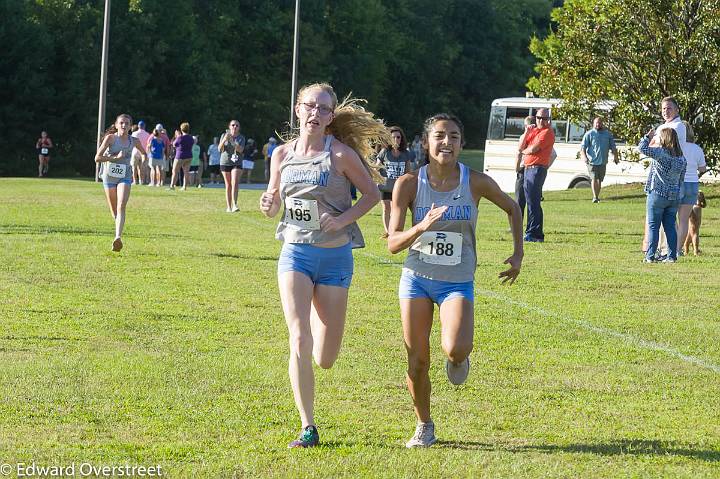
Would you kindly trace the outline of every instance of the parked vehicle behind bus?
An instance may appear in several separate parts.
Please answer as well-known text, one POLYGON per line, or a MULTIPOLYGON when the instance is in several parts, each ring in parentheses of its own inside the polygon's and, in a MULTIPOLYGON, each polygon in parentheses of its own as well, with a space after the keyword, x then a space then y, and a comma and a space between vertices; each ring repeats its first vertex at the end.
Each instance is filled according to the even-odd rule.
MULTIPOLYGON (((560 190, 579 187, 590 187, 590 179, 586 165, 580 156, 580 145, 584 134, 591 126, 592 119, 588 118, 587 124, 579 125, 552 114, 553 109, 563 102, 558 99, 516 97, 496 99, 492 104, 484 155, 484 171, 497 182, 503 191, 510 192, 514 191, 516 175, 515 165, 518 149, 518 141, 524 130, 524 119, 528 116, 534 116, 538 108, 547 108, 551 110, 552 121, 551 125, 555 133, 555 147, 557 158, 549 170, 543 190, 560 190)), ((643 162, 631 162, 620 159, 619 163, 608 162, 604 186, 646 181, 647 171, 643 162)), ((616 138, 616 143, 619 151, 629 148, 623 141, 616 138)), ((601 110, 611 110, 613 103, 598 105, 601 110)), ((612 133, 612 123, 607 126, 612 133)))

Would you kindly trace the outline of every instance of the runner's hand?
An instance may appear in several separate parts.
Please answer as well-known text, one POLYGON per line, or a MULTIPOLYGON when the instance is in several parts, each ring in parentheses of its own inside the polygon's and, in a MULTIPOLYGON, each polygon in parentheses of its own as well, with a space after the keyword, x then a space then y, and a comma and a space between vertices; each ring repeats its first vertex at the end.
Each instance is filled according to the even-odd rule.
POLYGON ((520 272, 522 260, 522 258, 514 255, 505 260, 503 264, 509 264, 510 268, 500 273, 498 277, 503 279, 502 283, 504 284, 509 281, 509 285, 513 284, 520 272))
POLYGON ((270 211, 273 206, 278 191, 277 187, 263 193, 260 198, 260 207, 261 211, 266 213, 270 211))
POLYGON ((340 230, 345 227, 337 217, 333 216, 328 213, 323 213, 320 217, 320 225, 322 230, 326 232, 335 232, 340 230))
POLYGON ((428 231, 433 224, 440 219, 445 212, 448 208, 448 206, 435 207, 435 203, 433 203, 430 209, 423 219, 418 225, 422 233, 423 232, 428 231))

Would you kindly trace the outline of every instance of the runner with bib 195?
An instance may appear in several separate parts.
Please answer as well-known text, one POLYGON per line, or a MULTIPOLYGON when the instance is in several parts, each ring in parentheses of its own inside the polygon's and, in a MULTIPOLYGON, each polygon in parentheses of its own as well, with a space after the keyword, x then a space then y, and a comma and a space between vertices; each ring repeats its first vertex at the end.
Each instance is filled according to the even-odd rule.
POLYGON ((278 264, 278 280, 281 300, 289 333, 290 352, 289 373, 295 401, 300 416, 302 429, 298 438, 288 447, 312 447, 318 445, 319 439, 314 416, 314 393, 315 387, 312 357, 321 368, 331 368, 338 356, 343 336, 349 289, 353 272, 352 248, 364 248, 364 240, 356 221, 370 210, 381 198, 366 160, 372 150, 371 143, 388 140, 388 133, 383 124, 357 105, 355 100, 346 99, 338 105, 336 94, 329 84, 313 84, 300 90, 295 108, 299 123, 299 136, 274 149, 271 159, 269 187, 260 200, 260 209, 266 216, 274 217, 284 205, 284 211, 275 236, 284 242, 278 264), (352 184, 363 194, 353 206, 350 190, 352 184))

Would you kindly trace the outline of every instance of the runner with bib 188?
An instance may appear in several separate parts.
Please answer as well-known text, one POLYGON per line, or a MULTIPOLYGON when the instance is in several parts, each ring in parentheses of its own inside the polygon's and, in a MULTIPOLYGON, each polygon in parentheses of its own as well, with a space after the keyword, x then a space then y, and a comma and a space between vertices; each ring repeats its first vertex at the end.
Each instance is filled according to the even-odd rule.
POLYGON ((284 242, 278 264, 278 280, 281 300, 289 334, 290 355, 289 374, 295 400, 302 424, 300 435, 288 447, 310 447, 318 445, 319 437, 314 418, 314 393, 315 387, 312 357, 321 368, 331 368, 338 356, 343 336, 349 289, 353 272, 352 248, 364 248, 364 240, 356 221, 370 210, 381 198, 366 160, 372 151, 371 142, 388 142, 386 127, 370 113, 359 107, 356 101, 347 99, 338 105, 336 94, 329 84, 313 84, 300 90, 295 110, 299 123, 299 136, 274 149, 271 159, 269 187, 260 200, 260 209, 266 216, 274 217, 284 205, 282 218, 277 229, 276 238, 284 242), (353 206, 350 191, 352 183, 363 195, 353 206))
POLYGON ((472 170, 457 161, 464 142, 462 122, 452 115, 438 114, 425 121, 422 146, 427 150, 428 164, 398 179, 393 189, 389 229, 388 248, 393 254, 409 248, 400 279, 399 293, 403 335, 408 357, 407 384, 412 397, 418 422, 414 436, 407 442, 406 447, 427 447, 436 442, 430 411, 430 334, 433 320, 434 304, 439 306, 443 350, 446 356, 446 372, 451 384, 460 385, 467 379, 470 366, 469 355, 473 347, 474 321, 474 275, 477 263, 475 234, 479 199, 486 198, 507 213, 511 224, 514 249, 512 255, 503 262, 510 266, 498 276, 511 285, 519 274, 523 257, 522 223, 519 205, 502 191, 489 176, 472 170), (404 231, 405 216, 409 208, 412 216, 412 227, 404 231))

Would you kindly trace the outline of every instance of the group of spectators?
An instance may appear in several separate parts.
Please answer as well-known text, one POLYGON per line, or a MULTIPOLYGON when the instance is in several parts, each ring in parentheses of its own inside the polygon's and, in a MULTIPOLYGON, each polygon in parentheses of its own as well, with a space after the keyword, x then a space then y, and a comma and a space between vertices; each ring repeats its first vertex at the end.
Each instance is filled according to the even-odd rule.
MULTIPOLYGON (((661 113, 664 123, 652 129, 643 137, 638 146, 638 151, 651 160, 645 190, 647 197, 645 231, 643 247, 646 262, 674 262, 682 255, 688 232, 693 207, 698 206, 699 188, 699 177, 707 170, 703 150, 694 142, 694 135, 691 125, 681 120, 677 101, 672 97, 664 97, 661 103, 661 113), (661 255, 659 249, 661 225, 667 238, 667 252, 661 255)), ((516 169, 517 173, 516 198, 523 212, 527 205, 527 223, 524 240, 528 242, 544 242, 542 199, 542 189, 548 170, 557 156, 554 150, 555 138, 548 109, 540 108, 534 117, 525 118, 525 131, 519 141, 516 169)), ((619 162, 619 155, 612 133, 606 128, 601 117, 596 117, 590 130, 586 132, 581 142, 580 155, 587 166, 591 182, 594 203, 600 203, 601 184, 604 179, 610 150, 615 163, 619 162)))
MULTIPOLYGON (((145 148, 147 155, 143 155, 137 149, 133 149, 131 164, 133 184, 145 184, 159 187, 165 185, 169 173, 169 186, 172 190, 179 184, 184 191, 188 186, 202 187, 207 172, 209 184, 220 184, 224 179, 221 173, 222 165, 221 161, 222 151, 219 138, 215 136, 211 145, 205 150, 198 135, 191 135, 190 124, 186 122, 182 123, 171 138, 163 125, 159 123, 149 132, 146 128, 146 123, 141 119, 132 128, 132 134, 145 148)), ((260 153, 254 139, 242 138, 242 151, 236 160, 239 180, 245 175, 247 184, 251 182, 252 171, 260 153)), ((53 145, 44 131, 37 143, 37 147, 40 160, 39 176, 46 174, 49 157, 49 149, 53 145)), ((265 179, 267 182, 269 171, 269 159, 277 140, 271 136, 261 150, 265 160, 265 179)))

